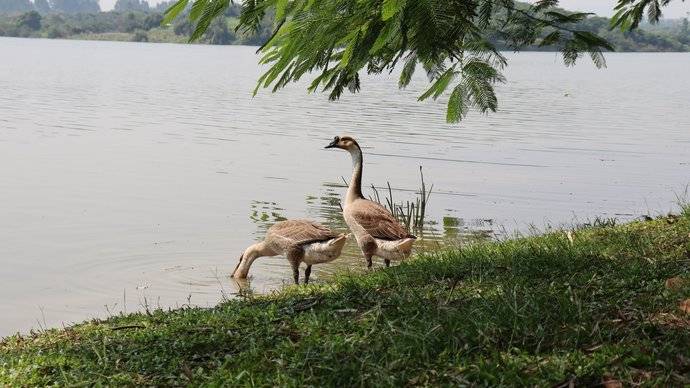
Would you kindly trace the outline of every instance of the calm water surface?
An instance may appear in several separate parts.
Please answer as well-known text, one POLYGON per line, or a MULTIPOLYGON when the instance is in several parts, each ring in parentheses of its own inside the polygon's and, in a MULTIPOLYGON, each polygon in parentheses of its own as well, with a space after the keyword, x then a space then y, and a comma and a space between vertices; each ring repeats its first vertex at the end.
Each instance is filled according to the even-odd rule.
MULTIPOLYGON (((323 95, 307 95, 302 84, 273 95, 265 92, 252 99, 250 93, 259 72, 253 48, 15 39, 0 38, 0 200, 0 336, 43 326, 54 326, 148 306, 214 305, 224 293, 231 296, 239 287, 228 276, 243 248, 257 239, 269 224, 283 217, 310 217, 342 228, 337 203, 344 193, 340 177, 351 174, 348 154, 323 148, 335 134, 355 134, 365 148, 365 184, 381 186, 390 180, 397 200, 412 199, 419 182, 417 166, 423 165, 427 182, 435 185, 428 211, 432 238, 453 237, 474 231, 527 230, 529 225, 568 224, 599 215, 624 219, 671 210, 676 196, 690 180, 690 54, 610 54, 608 70, 598 71, 585 61, 573 69, 565 68, 553 53, 511 54, 507 84, 500 89, 501 112, 487 116, 473 114, 459 126, 445 125, 443 104, 415 102, 426 78, 420 73, 410 89, 398 92, 394 77, 366 78, 361 95, 329 103, 323 95)), ((265 258, 254 263, 251 288, 265 293, 290 281, 290 270, 283 258, 265 258)), ((352 248, 343 260, 315 268, 315 278, 322 279, 338 268, 361 268, 362 261, 352 248)))

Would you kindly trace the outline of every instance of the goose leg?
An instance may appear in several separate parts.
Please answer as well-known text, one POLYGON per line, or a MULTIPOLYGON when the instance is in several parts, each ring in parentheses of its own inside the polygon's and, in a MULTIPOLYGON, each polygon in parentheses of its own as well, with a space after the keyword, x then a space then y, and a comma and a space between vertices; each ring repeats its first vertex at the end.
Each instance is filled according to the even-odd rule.
POLYGON ((306 269, 305 270, 305 277, 304 284, 308 284, 312 268, 312 265, 307 265, 306 269))
POLYGON ((293 272, 293 276, 294 284, 299 284, 299 269, 298 265, 293 265, 292 268, 293 272))
POLYGON ((299 247, 294 247, 296 248, 289 249, 287 253, 287 259, 291 265, 293 272, 293 279, 295 284, 299 284, 298 280, 299 278, 299 265, 303 258, 304 254, 303 250, 299 247))
POLYGON ((388 259, 384 259, 385 264, 386 268, 390 267, 390 263, 392 262, 388 259))
POLYGON ((372 268, 372 258, 377 250, 377 246, 375 240, 371 237, 365 237, 360 241, 359 241, 362 252, 367 262, 367 268, 370 269, 372 268))

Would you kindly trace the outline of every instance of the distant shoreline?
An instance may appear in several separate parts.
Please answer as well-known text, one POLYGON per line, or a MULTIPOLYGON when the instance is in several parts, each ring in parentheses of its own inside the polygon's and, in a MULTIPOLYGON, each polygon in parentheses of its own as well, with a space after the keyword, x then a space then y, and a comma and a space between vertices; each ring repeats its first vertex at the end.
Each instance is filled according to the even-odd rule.
MULTIPOLYGON (((98 36, 90 38, 86 38, 81 36, 77 36, 62 38, 34 37, 24 37, 0 36, 0 38, 17 39, 42 40, 69 41, 83 41, 106 42, 133 43, 164 44, 168 44, 190 46, 221 46, 252 47, 257 48, 261 46, 254 44, 248 44, 238 43, 218 45, 206 43, 195 42, 191 43, 185 40, 177 41, 135 41, 127 39, 107 39, 107 35, 119 36, 122 34, 116 33, 106 33, 102 36, 98 36)), ((653 54, 676 53, 690 53, 690 49, 686 50, 649 50, 627 51, 614 51, 605 53, 606 55, 615 54, 653 54)), ((549 49, 526 49, 518 52, 533 53, 543 52, 544 53, 557 53, 557 50, 549 49)), ((512 53, 512 50, 505 49, 501 49, 500 52, 508 53, 512 53)))

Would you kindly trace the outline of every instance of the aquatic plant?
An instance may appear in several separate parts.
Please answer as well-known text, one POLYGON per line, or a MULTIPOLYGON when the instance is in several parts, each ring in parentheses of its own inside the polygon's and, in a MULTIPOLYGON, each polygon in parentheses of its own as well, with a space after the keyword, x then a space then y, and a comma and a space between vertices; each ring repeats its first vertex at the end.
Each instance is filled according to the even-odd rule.
POLYGON ((376 201, 390 211, 406 228, 411 233, 423 234, 426 214, 426 210, 433 188, 433 184, 427 189, 424 177, 422 166, 419 166, 420 178, 420 187, 416 192, 416 196, 413 201, 408 200, 398 203, 394 201, 392 188, 390 182, 386 182, 387 188, 387 196, 383 198, 385 202, 381 202, 381 197, 376 186, 371 185, 374 195, 369 197, 372 201, 376 201))

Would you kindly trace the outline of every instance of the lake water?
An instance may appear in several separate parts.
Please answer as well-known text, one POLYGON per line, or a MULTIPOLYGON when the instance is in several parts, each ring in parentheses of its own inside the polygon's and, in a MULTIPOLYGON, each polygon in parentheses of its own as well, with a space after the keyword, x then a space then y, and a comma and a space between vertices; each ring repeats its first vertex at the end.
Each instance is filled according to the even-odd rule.
MULTIPOLYGON (((347 95, 340 102, 328 102, 323 94, 308 95, 301 84, 272 95, 267 90, 252 99, 250 92, 259 73, 255 48, 16 39, 2 38, 0 42, 0 221, 0 335, 77 321, 150 306, 214 305, 224 295, 236 293, 239 286, 228 277, 243 249, 260 237, 267 226, 281 217, 307 217, 342 227, 337 204, 344 193, 340 176, 350 176, 350 157, 342 151, 322 149, 334 136, 346 133, 356 136, 365 149, 364 184, 383 186, 390 180, 397 200, 411 199, 419 183, 418 166, 423 166, 427 183, 435 185, 428 208, 431 237, 449 237, 474 231, 526 231, 532 223, 538 227, 583 222, 594 215, 626 219, 669 211, 690 178, 690 54, 608 54, 609 70, 597 70, 586 60, 574 68, 565 68, 554 53, 528 53, 509 56, 508 83, 500 88, 500 112, 486 116, 471 114, 461 125, 445 125, 443 103, 416 103, 426 77, 419 73, 410 89, 397 91, 395 76, 367 77, 358 96, 347 95)), ((252 269, 251 288, 265 293, 291 281, 291 272, 284 258, 259 259, 252 269)), ((352 245, 345 257, 330 265, 314 266, 316 281, 338 269, 364 266, 352 245)))

